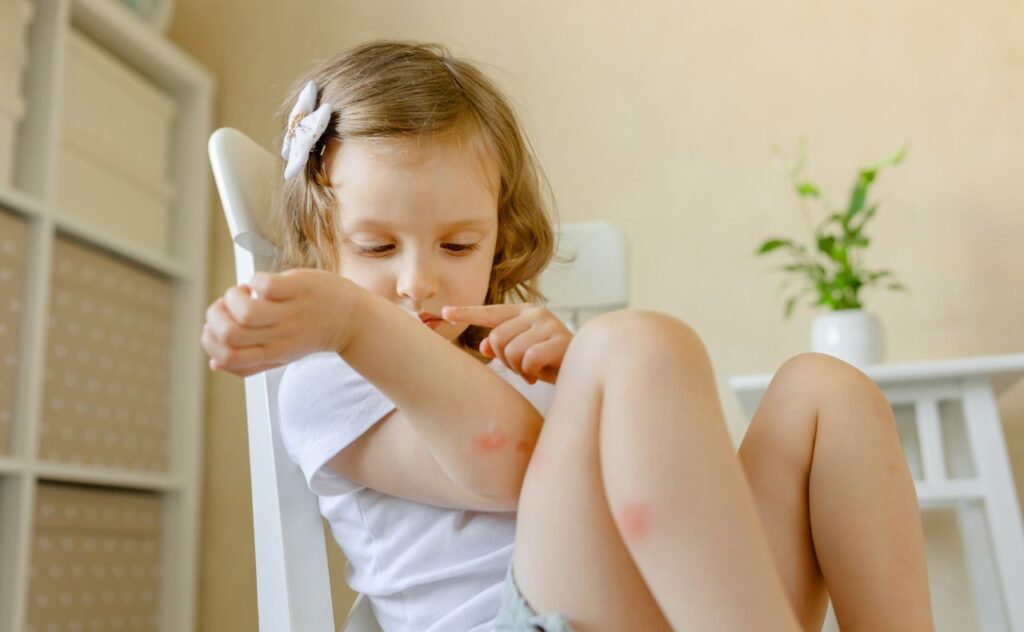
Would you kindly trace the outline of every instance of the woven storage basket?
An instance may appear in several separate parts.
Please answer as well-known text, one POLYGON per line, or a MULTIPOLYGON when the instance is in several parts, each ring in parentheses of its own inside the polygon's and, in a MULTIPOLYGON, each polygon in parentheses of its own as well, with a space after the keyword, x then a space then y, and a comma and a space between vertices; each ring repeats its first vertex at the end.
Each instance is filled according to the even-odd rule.
POLYGON ((114 630, 129 631, 156 630, 160 579, 160 543, 161 505, 158 497, 145 493, 100 489, 42 482, 38 487, 30 571, 30 587, 26 631, 41 632, 51 629, 68 630, 114 630))
POLYGON ((173 283, 121 259, 59 236, 54 243, 53 277, 48 330, 39 456, 44 460, 92 465, 106 468, 165 473, 168 467, 169 398, 173 283))

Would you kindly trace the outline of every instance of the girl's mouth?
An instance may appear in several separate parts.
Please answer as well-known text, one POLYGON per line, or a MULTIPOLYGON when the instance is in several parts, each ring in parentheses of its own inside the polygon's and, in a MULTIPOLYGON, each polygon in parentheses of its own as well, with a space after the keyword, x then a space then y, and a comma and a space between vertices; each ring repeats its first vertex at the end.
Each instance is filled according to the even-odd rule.
POLYGON ((423 311, 415 315, 426 325, 435 330, 439 327, 443 320, 438 314, 423 311))

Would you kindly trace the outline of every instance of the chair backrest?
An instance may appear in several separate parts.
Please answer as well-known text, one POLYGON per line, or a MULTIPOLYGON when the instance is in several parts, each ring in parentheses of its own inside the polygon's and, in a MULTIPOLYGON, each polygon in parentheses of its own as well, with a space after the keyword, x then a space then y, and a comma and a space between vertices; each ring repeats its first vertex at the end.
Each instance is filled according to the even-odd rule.
MULTIPOLYGON (((334 628, 324 532, 316 497, 307 489, 303 476, 284 448, 277 416, 277 391, 283 369, 276 369, 245 378, 254 525, 259 629, 286 632, 326 631, 334 628)), ((628 276, 626 238, 621 229, 604 222, 565 223, 558 232, 559 254, 572 261, 551 264, 540 279, 540 290, 549 297, 549 307, 574 329, 596 314, 628 305, 628 276)), ((215 131, 209 140, 209 153, 217 186, 234 245, 237 282, 246 284, 256 271, 269 269, 275 247, 264 237, 273 180, 282 176, 277 158, 236 129, 224 128, 215 131)), ((347 632, 364 632, 378 629, 367 602, 360 596, 343 629, 347 632)))
POLYGON ((540 277, 540 289, 548 298, 548 308, 568 324, 573 331, 597 314, 627 307, 629 301, 628 280, 628 253, 626 236, 620 227, 607 222, 594 221, 561 224, 558 231, 558 256, 566 261, 553 261, 540 277))
MULTIPOLYGON (((334 622, 323 525, 316 498, 307 488, 299 467, 289 458, 282 441, 277 416, 277 390, 283 369, 275 369, 245 378, 245 388, 252 492, 259 629, 266 631, 296 632, 333 630, 334 622)), ((280 177, 280 166, 271 154, 239 131, 225 127, 214 132, 209 141, 209 154, 217 186, 234 245, 237 281, 246 284, 255 272, 269 268, 275 248, 264 238, 263 225, 269 213, 271 178, 280 177)))

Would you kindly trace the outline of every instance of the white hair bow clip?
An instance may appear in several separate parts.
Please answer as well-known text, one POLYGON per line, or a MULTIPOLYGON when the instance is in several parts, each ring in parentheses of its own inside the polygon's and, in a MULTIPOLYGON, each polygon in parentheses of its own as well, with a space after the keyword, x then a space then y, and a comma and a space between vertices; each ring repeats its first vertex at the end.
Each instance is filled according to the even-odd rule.
POLYGON ((331 104, 324 103, 315 109, 317 90, 315 83, 311 79, 301 92, 290 114, 281 154, 287 161, 284 173, 285 180, 291 179, 304 167, 313 148, 324 132, 329 122, 332 109, 331 104))

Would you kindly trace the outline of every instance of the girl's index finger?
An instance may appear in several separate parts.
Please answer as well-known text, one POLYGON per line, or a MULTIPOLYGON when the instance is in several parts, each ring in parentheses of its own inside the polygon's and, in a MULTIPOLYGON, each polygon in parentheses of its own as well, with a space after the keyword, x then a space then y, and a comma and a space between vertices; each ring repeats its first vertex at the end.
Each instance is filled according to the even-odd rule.
POLYGON ((496 304, 494 305, 470 306, 446 306, 442 308, 442 317, 450 323, 475 325, 493 328, 518 315, 526 305, 515 304, 496 304))

